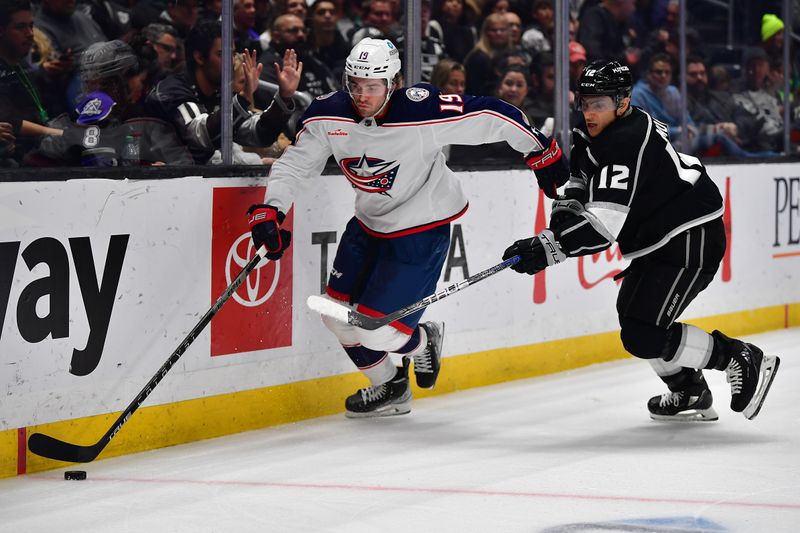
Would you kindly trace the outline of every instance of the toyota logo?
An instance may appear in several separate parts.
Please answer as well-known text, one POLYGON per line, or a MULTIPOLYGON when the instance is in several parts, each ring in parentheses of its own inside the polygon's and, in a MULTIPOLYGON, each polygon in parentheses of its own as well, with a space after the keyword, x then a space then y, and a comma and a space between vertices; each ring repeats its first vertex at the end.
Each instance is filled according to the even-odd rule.
MULTIPOLYGON (((254 268, 255 276, 249 275, 241 285, 246 288, 246 300, 240 295, 238 290, 232 294, 233 299, 243 306, 248 307, 256 307, 267 301, 273 294, 277 286, 280 275, 280 262, 264 259, 254 268), (262 277, 259 271, 270 262, 274 264, 273 278, 269 289, 262 295, 261 283, 262 277)), ((228 286, 235 277, 255 255, 255 250, 251 238, 251 234, 247 232, 238 237, 229 250, 226 260, 225 273, 228 286), (246 239, 247 245, 244 256, 239 254, 239 247, 246 239)))

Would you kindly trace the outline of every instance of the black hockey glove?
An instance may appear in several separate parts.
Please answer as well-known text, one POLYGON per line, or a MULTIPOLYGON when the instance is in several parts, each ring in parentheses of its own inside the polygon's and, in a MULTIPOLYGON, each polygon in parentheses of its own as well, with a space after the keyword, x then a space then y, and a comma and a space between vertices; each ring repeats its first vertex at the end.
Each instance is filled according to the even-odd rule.
POLYGON ((583 204, 579 201, 575 199, 570 199, 563 196, 561 196, 552 203, 552 209, 550 219, 549 227, 554 228, 566 221, 576 217, 580 217, 585 210, 583 204))
POLYGON ((526 163, 534 172, 539 186, 548 197, 555 199, 557 196, 557 188, 566 183, 569 179, 570 174, 569 165, 567 159, 562 155, 562 151, 554 137, 552 138, 549 146, 541 150, 531 152, 525 157, 526 163))
POLYGON ((551 230, 545 229, 539 234, 531 238, 518 240, 503 253, 503 261, 519 254, 521 261, 511 266, 514 271, 533 275, 543 270, 549 266, 563 262, 567 257, 561 250, 551 230))
POLYGON ((272 206, 260 204, 257 204, 250 207, 247 212, 249 225, 251 229, 252 238, 255 248, 259 249, 262 245, 266 246, 267 251, 266 258, 272 260, 276 260, 280 259, 284 251, 289 247, 291 240, 291 232, 280 228, 279 225, 285 219, 285 215, 272 206))

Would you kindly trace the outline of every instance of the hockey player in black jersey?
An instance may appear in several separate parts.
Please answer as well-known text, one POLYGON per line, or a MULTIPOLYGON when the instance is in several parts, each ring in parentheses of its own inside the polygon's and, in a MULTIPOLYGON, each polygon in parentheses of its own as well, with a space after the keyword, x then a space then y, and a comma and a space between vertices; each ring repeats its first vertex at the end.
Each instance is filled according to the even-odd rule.
POLYGON ((777 357, 765 356, 759 348, 716 331, 710 334, 694 326, 676 321, 685 308, 712 280, 724 255, 726 240, 722 219, 723 207, 721 195, 698 158, 677 153, 669 141, 666 126, 630 103, 632 78, 628 67, 615 61, 597 61, 585 67, 580 78, 577 101, 586 123, 573 131, 570 178, 564 195, 554 202, 549 227, 536 236, 516 241, 504 254, 504 259, 520 254, 522 260, 511 268, 532 275, 569 257, 594 254, 617 242, 624 258, 633 260, 620 276, 624 276, 616 303, 623 345, 632 355, 648 360, 671 392, 650 399, 647 406, 653 420, 707 421, 719 418, 712 406, 712 395, 701 372, 705 369, 724 370, 731 387, 731 409, 752 420, 758 413, 781 361, 777 357))

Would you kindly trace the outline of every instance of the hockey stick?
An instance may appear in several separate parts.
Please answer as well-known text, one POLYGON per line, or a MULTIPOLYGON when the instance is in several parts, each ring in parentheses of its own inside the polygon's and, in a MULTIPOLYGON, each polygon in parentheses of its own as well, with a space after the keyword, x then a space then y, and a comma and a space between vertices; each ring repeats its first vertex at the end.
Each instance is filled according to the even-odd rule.
POLYGON ((516 255, 494 266, 457 283, 452 284, 441 291, 433 294, 387 315, 379 317, 373 317, 358 312, 345 305, 317 295, 308 296, 307 303, 309 308, 325 316, 368 330, 373 330, 425 308, 433 303, 495 274, 520 261, 520 256, 516 255))
POLYGON ((66 442, 41 433, 33 433, 28 440, 28 446, 31 452, 44 457, 61 461, 86 463, 93 461, 116 435, 132 415, 141 405, 158 384, 227 301, 267 253, 266 249, 263 245, 255 255, 193 328, 157 372, 121 414, 99 441, 92 445, 83 446, 66 442))

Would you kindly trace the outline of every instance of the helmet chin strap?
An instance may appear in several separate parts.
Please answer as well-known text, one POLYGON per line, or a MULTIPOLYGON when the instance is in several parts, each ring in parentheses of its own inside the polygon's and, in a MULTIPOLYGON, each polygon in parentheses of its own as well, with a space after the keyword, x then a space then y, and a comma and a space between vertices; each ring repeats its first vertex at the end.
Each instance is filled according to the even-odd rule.
POLYGON ((372 116, 374 117, 380 115, 383 111, 388 103, 394 91, 394 84, 391 84, 387 91, 387 94, 383 103, 376 113, 372 116))

